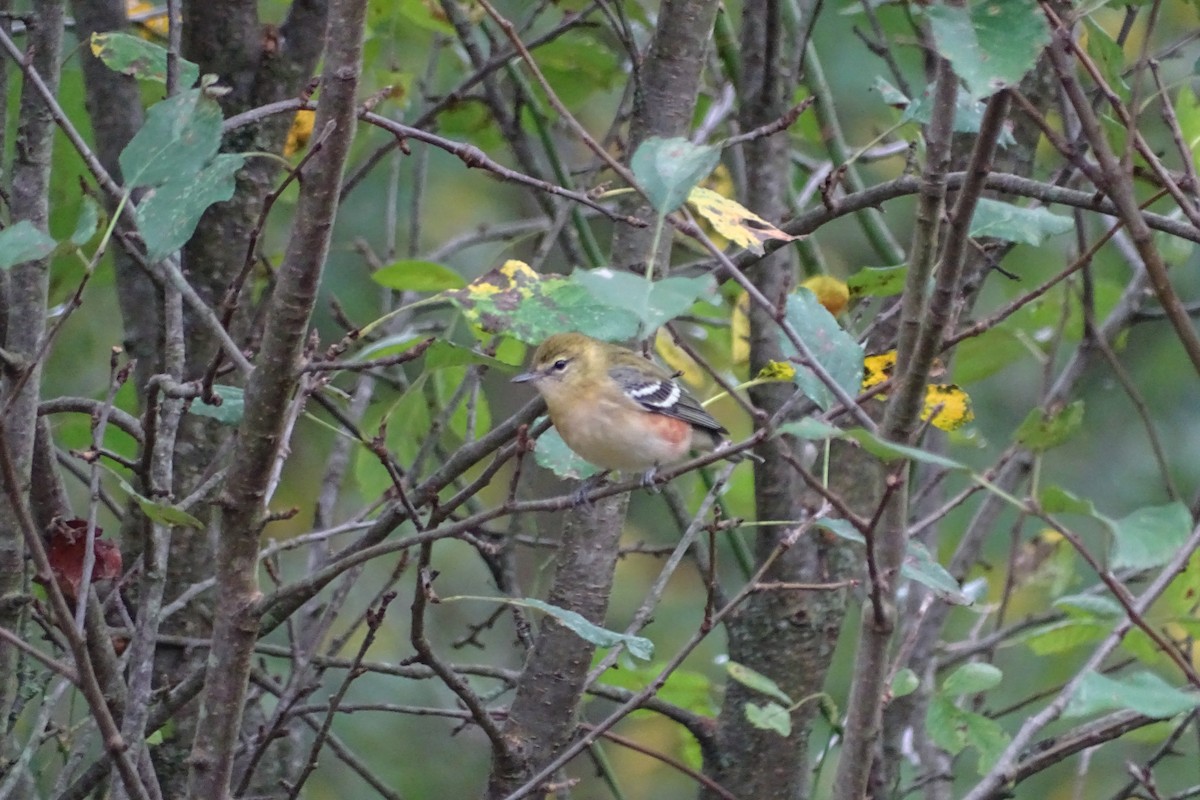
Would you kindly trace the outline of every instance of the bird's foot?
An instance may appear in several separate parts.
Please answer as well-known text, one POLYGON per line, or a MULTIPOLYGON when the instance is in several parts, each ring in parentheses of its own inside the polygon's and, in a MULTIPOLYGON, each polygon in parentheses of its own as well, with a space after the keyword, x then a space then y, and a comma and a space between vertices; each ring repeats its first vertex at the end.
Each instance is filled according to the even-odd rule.
POLYGON ((648 491, 655 494, 660 493, 660 490, 656 483, 658 468, 657 464, 643 473, 641 480, 642 487, 648 491))
POLYGON ((595 505, 589 496, 590 492, 607 482, 607 477, 609 473, 606 471, 592 475, 581 481, 571 494, 572 506, 590 506, 595 505))

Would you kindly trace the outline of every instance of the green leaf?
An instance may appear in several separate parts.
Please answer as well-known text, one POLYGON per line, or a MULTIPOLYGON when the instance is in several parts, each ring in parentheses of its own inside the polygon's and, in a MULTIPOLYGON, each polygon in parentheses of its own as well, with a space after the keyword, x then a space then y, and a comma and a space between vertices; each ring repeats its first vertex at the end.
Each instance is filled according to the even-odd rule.
POLYGON ((478 352, 472 349, 444 340, 438 339, 424 353, 425 367, 430 370, 435 370, 472 365, 482 365, 502 370, 511 371, 516 366, 478 352))
POLYGON ((932 590, 944 601, 956 605, 971 605, 973 601, 963 593, 957 580, 943 567, 933 557, 921 542, 911 539, 907 544, 905 556, 900 572, 904 577, 917 582, 932 590))
POLYGON ((887 441, 864 429, 856 428, 845 431, 846 437, 859 442, 864 449, 886 462, 902 459, 907 459, 951 470, 967 470, 966 466, 950 458, 916 448, 887 441))
POLYGON ((57 246, 57 242, 47 234, 37 228, 28 220, 20 220, 0 231, 0 269, 8 269, 15 265, 49 256, 57 246))
POLYGON ((1047 415, 1039 408, 1032 409, 1017 430, 1015 436, 1018 443, 1036 453, 1041 453, 1065 443, 1081 428, 1084 414, 1084 401, 1081 399, 1047 415))
MULTIPOLYGON (((960 87, 956 93, 955 115, 953 123, 953 131, 957 133, 978 133, 981 126, 985 104, 960 87)), ((903 102, 895 102, 889 104, 901 106, 908 103, 901 117, 902 122, 914 121, 923 125, 930 123, 932 116, 932 100, 936 87, 936 82, 929 85, 921 95, 910 101, 903 94, 889 86, 885 96, 895 99, 903 98, 903 102)), ((1006 147, 1015 144, 1015 139, 1009 130, 1003 129, 998 139, 1000 145, 1006 147)), ((886 85, 886 81, 877 78, 877 87, 881 84, 886 85)))
POLYGON ((1125 612, 1122 606, 1110 597, 1098 595, 1082 594, 1059 597, 1054 601, 1053 606, 1062 609, 1074 617, 1113 619, 1122 618, 1125 612))
POLYGON ((384 337, 372 343, 358 352, 357 359, 361 361, 375 360, 399 354, 407 351, 429 338, 424 336, 414 336, 410 333, 400 333, 390 336, 384 337))
POLYGON ((968 742, 978 751, 979 759, 977 770, 979 775, 986 775, 1003 754, 1012 739, 995 720, 976 713, 970 713, 966 719, 968 742))
POLYGON ((143 513, 150 519, 155 522, 166 525, 203 529, 204 525, 201 521, 181 509, 170 504, 153 501, 135 494, 133 496, 143 513))
POLYGON ((585 479, 601 472, 602 470, 588 462, 569 448, 555 428, 550 428, 538 438, 535 446, 534 455, 537 463, 562 478, 573 479, 585 479))
POLYGON ((972 218, 969 235, 973 237, 990 237, 1038 246, 1049 236, 1067 233, 1073 228, 1073 220, 1069 217, 1055 214, 1042 207, 1026 208, 981 197, 972 218))
POLYGON ((914 671, 910 668, 905 667, 898 671, 892 681, 891 686, 892 698, 898 698, 903 697, 913 693, 919 687, 919 680, 914 671))
POLYGON ((831 424, 813 417, 807 417, 782 424, 778 429, 778 433, 791 435, 803 440, 815 440, 840 439, 844 438, 843 430, 831 424))
POLYGON ((814 523, 819 527, 827 530, 840 538, 859 544, 865 544, 865 539, 859 530, 848 520, 836 518, 821 518, 814 523))
POLYGON ((202 89, 192 89, 173 96, 150 107, 142 127, 120 154, 119 161, 127 186, 155 186, 172 181, 187 181, 200 172, 217 154, 221 141, 223 117, 218 103, 204 95, 202 89))
POLYGON ((150 191, 138 202, 136 217, 150 260, 156 261, 179 249, 190 237, 203 213, 211 204, 230 199, 235 187, 235 174, 243 164, 244 156, 236 154, 218 154, 222 135, 223 116, 219 105, 200 88, 178 94, 152 106, 147 113, 146 122, 122 152, 119 161, 129 187, 147 187, 150 191))
MULTIPOLYGON (((857 395, 862 382, 864 350, 852 336, 844 330, 810 290, 801 287, 787 298, 786 315, 788 321, 817 361, 841 388, 852 397, 857 395)), ((834 395, 809 367, 797 364, 795 379, 798 386, 822 409, 827 410, 836 403, 834 395)), ((796 354, 791 342, 781 331, 779 335, 785 355, 796 354)))
POLYGON ((885 297, 900 294, 903 290, 907 279, 908 269, 907 265, 886 267, 867 267, 848 277, 846 282, 852 299, 870 296, 885 297))
POLYGON ((535 304, 517 309, 513 316, 513 332, 524 329, 545 331, 545 335, 533 340, 517 336, 528 343, 534 344, 552 333, 567 331, 579 331, 595 338, 607 341, 622 341, 634 338, 639 333, 639 319, 631 311, 599 302, 587 289, 577 283, 564 280, 561 284, 550 288, 546 296, 547 303, 554 309, 551 315, 540 314, 535 304))
POLYGON ((996 327, 960 342, 956 347, 956 354, 953 365, 953 380, 960 385, 969 385, 992 375, 1027 356, 1030 352, 1029 346, 1012 331, 1001 327, 996 327))
MULTIPOLYGON (((461 441, 475 440, 482 432, 490 430, 492 426, 491 411, 487 395, 476 386, 474 390, 459 398, 449 419, 448 430, 461 441)), ((462 390, 467 374, 467 366, 454 366, 436 369, 433 373, 433 384, 436 392, 437 408, 446 408, 462 390)))
POLYGON ((113 470, 107 470, 116 478, 119 486, 134 500, 145 515, 151 520, 161 524, 201 529, 205 526, 201 521, 179 508, 170 504, 149 499, 139 493, 118 473, 113 470))
POLYGON ((926 727, 931 739, 940 747, 954 756, 968 746, 973 746, 979 753, 979 772, 983 775, 1002 753, 1011 739, 995 721, 976 713, 960 709, 949 699, 942 695, 935 695, 931 700, 926 719, 926 727))
POLYGON ((240 423, 244 412, 244 403, 243 388, 225 385, 213 385, 213 393, 222 400, 221 405, 209 405, 198 399, 194 400, 189 407, 189 413, 199 416, 211 418, 228 425, 236 425, 240 423))
POLYGON ((460 289, 466 285, 466 281, 456 272, 436 262, 417 260, 401 260, 383 267, 371 274, 372 279, 382 286, 399 291, 437 292, 449 289, 460 289))
POLYGON ((791 435, 801 439, 811 440, 839 439, 857 441, 866 451, 887 462, 903 459, 907 459, 951 470, 968 470, 966 466, 950 458, 909 446, 889 442, 862 428, 841 429, 814 418, 805 418, 800 420, 784 423, 778 427, 778 433, 791 435))
POLYGON ((747 702, 744 707, 745 718, 750 724, 759 729, 773 731, 784 737, 789 736, 792 730, 790 714, 787 709, 773 702, 761 707, 751 702, 747 702))
POLYGON ((1048 485, 1041 490, 1038 498, 1039 504, 1046 513, 1063 513, 1080 514, 1092 516, 1098 516, 1093 504, 1087 500, 1079 498, 1073 494, 1057 486, 1048 485))
POLYGON ((909 97, 881 76, 876 75, 873 82, 873 88, 880 93, 880 95, 885 104, 898 108, 906 108, 911 101, 909 97))
POLYGON ((1097 511, 1091 502, 1077 497, 1059 487, 1049 486, 1040 492, 1039 503, 1047 513, 1071 513, 1091 516, 1105 525, 1113 536, 1114 546, 1111 560, 1113 569, 1125 568, 1146 569, 1161 566, 1167 563, 1187 541, 1192 529, 1192 519, 1188 508, 1178 501, 1163 505, 1139 509, 1119 520, 1115 520, 1097 511))
POLYGON ((1067 652, 1077 647, 1097 641, 1107 634, 1111 629, 1111 624, 1093 619, 1070 619, 1047 624, 1034 629, 1019 638, 1035 654, 1041 656, 1055 655, 1067 652))
POLYGON ((670 213, 684 203, 689 192, 715 168, 719 160, 720 151, 717 147, 694 145, 684 138, 672 138, 650 137, 639 146, 630 162, 631 171, 648 196, 653 207, 661 214, 670 213))
POLYGON ((979 662, 970 662, 959 667, 945 679, 942 689, 947 695, 971 694, 988 691, 998 685, 1004 676, 1001 670, 990 664, 979 662))
POLYGON ((100 214, 100 207, 90 196, 84 196, 81 206, 75 229, 70 238, 73 244, 81 247, 92 238, 99 226, 100 214))
POLYGON ((1119 520, 1107 520, 1115 541, 1111 567, 1143 569, 1161 566, 1167 563, 1179 550, 1189 537, 1192 527, 1191 515, 1186 505, 1177 501, 1164 505, 1139 509, 1119 520))
POLYGON ((604 341, 621 341, 633 338, 638 333, 639 321, 631 312, 600 302, 583 286, 560 275, 540 275, 523 263, 514 260, 488 272, 462 289, 446 291, 444 297, 462 309, 465 317, 488 333, 503 334, 527 344, 537 344, 554 333, 578 331, 604 341))
POLYGON ((931 698, 926 719, 926 727, 930 737, 937 746, 955 756, 967 746, 966 724, 963 718, 967 712, 962 711, 948 698, 938 693, 931 698))
MULTIPOLYGON (((391 0, 386 4, 387 16, 383 16, 383 12, 377 12, 382 19, 386 19, 394 14, 397 20, 401 20, 405 23, 409 23, 417 29, 448 36, 455 36, 455 29, 437 7, 429 5, 421 0, 391 0)), ((371 27, 376 29, 376 24, 372 21, 371 27)), ((376 8, 373 3, 372 12, 376 8)), ((375 14, 371 17, 374 21, 375 14)))
POLYGON ((578 613, 534 598, 512 598, 473 596, 463 596, 442 597, 442 603, 465 600, 479 600, 536 609, 549 615, 578 636, 591 644, 606 648, 622 645, 634 657, 648 662, 653 656, 653 642, 643 637, 619 633, 606 629, 591 622, 578 613))
POLYGON ((1140 628, 1135 627, 1128 631, 1121 641, 1122 650, 1133 656, 1141 665, 1152 669, 1159 668, 1170 670, 1174 669, 1171 659, 1163 653, 1161 646, 1149 636, 1140 628))
POLYGON ((1084 16, 1083 21, 1087 35, 1087 52, 1099 69, 1106 83, 1127 103, 1130 98, 1130 90, 1122 75, 1125 65, 1124 53, 1120 45, 1099 25, 1089 16, 1084 16))
MULTIPOLYGON (((706 673, 677 669, 670 672, 661 688, 655 695, 658 699, 697 714, 712 715, 718 710, 713 701, 713 682, 706 673)), ((666 662, 655 661, 644 665, 635 665, 630 668, 611 667, 603 675, 603 683, 636 691, 643 689, 655 681, 667 666, 666 662)), ((642 709, 643 715, 653 716, 654 712, 642 709)))
MULTIPOLYGON (((911 539, 906 546, 905 557, 901 567, 902 576, 930 588, 944 601, 959 605, 970 605, 973 601, 962 593, 959 585, 952 575, 935 560, 922 543, 911 539)), ((832 533, 840 538, 860 544, 866 544, 863 535, 848 521, 841 519, 820 519, 816 524, 832 533)))
POLYGON ((772 679, 749 667, 734 661, 727 661, 726 666, 726 671, 729 677, 746 687, 775 699, 787 706, 792 706, 794 702, 772 679))
MULTIPOLYGON (((167 77, 167 49, 137 36, 114 32, 92 33, 91 42, 91 52, 112 70, 141 79, 151 80, 165 84, 167 77)), ((199 68, 194 62, 178 58, 179 87, 191 87, 199 77, 199 68)))
POLYGON ((646 335, 691 308, 698 299, 713 292, 714 286, 710 278, 670 277, 656 281, 647 281, 645 277, 604 268, 588 270, 577 270, 571 274, 570 280, 585 288, 593 299, 617 312, 632 313, 642 324, 637 337, 646 335))
POLYGON ((1001 89, 1015 84, 1033 68, 1042 50, 1049 41, 1047 25, 1034 0, 983 0, 971 3, 969 8, 945 5, 930 6, 925 9, 938 52, 947 58, 972 95, 977 98, 986 97, 1001 89))
MULTIPOLYGON (((569 108, 582 107, 588 97, 598 92, 603 92, 612 88, 624 74, 619 68, 618 58, 613 49, 600 41, 596 35, 586 29, 577 28, 567 31, 561 36, 538 46, 536 53, 538 66, 545 74, 551 85, 555 86, 561 101, 569 108)), ((568 10, 560 5, 562 11, 568 10)))
POLYGON ((1124 676, 1113 678, 1091 671, 1083 676, 1064 713, 1065 717, 1081 717, 1111 711, 1128 709, 1148 717, 1159 719, 1168 718, 1200 706, 1200 693, 1182 690, 1171 686, 1154 673, 1143 671, 1124 676))
POLYGON ((376 496, 395 487, 390 474, 370 445, 375 438, 382 436, 386 452, 392 455, 397 463, 406 464, 413 460, 425 439, 431 434, 430 405, 427 399, 426 390, 430 373, 422 372, 398 397, 390 398, 387 403, 372 407, 360 427, 362 434, 368 440, 355 450, 355 477, 363 496, 376 496))
POLYGON ((214 203, 226 201, 232 197, 235 187, 235 175, 244 162, 244 156, 239 154, 220 154, 202 171, 185 180, 173 180, 154 189, 138 205, 136 215, 150 261, 158 261, 179 249, 189 240, 205 210, 214 203))
POLYGON ((1200 99, 1189 83, 1185 82, 1180 88, 1175 103, 1175 113, 1185 144, 1191 151, 1193 160, 1200 160, 1200 99))

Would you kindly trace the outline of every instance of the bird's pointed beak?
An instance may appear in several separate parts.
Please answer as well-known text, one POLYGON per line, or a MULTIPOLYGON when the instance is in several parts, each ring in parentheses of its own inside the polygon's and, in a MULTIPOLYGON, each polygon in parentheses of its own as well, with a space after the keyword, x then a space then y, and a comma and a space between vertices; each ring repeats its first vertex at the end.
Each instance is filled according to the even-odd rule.
POLYGON ((529 372, 521 373, 511 379, 511 383, 520 383, 535 381, 540 375, 536 372, 531 371, 529 372))

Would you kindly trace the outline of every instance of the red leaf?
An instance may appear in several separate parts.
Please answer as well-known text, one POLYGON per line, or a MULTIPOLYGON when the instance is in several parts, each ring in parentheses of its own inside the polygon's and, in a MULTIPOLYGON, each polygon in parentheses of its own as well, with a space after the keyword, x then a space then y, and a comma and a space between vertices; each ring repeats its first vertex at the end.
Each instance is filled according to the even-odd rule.
MULTIPOLYGON (((81 519, 61 520, 52 529, 47 553, 54 577, 65 598, 72 603, 76 601, 83 578, 83 568, 87 538, 86 534, 87 522, 81 519)), ((112 542, 101 539, 102 529, 97 527, 93 547, 94 562, 92 572, 92 582, 119 578, 122 572, 122 557, 118 546, 112 542)), ((44 581, 39 578, 38 582, 44 585, 44 581)))

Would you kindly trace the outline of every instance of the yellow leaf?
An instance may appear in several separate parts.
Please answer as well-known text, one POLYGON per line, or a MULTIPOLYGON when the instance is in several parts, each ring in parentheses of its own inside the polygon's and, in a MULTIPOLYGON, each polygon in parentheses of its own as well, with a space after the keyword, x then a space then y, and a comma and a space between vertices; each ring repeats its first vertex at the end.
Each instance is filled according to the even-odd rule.
POLYGON ((284 149, 284 155, 288 157, 295 155, 306 147, 311 137, 315 119, 315 111, 302 109, 297 111, 287 137, 284 149))
MULTIPOLYGON (((702 181, 700 185, 723 196, 732 196, 736 190, 730 171, 725 164, 719 163, 715 169, 702 181)), ((729 243, 727 239, 719 233, 708 220, 702 218, 699 222, 718 249, 724 251, 729 243)))
POLYGON ((889 379, 895 366, 896 356, 896 351, 892 350, 881 354, 867 356, 864 360, 864 375, 861 390, 865 391, 889 379))
POLYGON ((769 361, 759 372, 755 377, 755 380, 766 381, 790 381, 794 379, 796 372, 795 367, 789 363, 776 361, 769 361))
POLYGON ((735 191, 732 175, 724 163, 719 163, 715 169, 701 183, 702 186, 724 196, 732 195, 735 191))
POLYGON ((1045 528, 1037 536, 1038 540, 1048 545, 1056 545, 1065 539, 1060 532, 1051 528, 1045 528))
POLYGON ((743 291, 737 298, 732 312, 730 325, 731 331, 731 361, 736 364, 743 364, 749 361, 750 348, 749 344, 750 328, 748 315, 749 311, 749 298, 747 293, 743 291))
POLYGON ((818 275, 805 280, 801 285, 814 293, 821 305, 833 315, 837 316, 846 308, 849 298, 849 289, 846 283, 827 275, 818 275))
POLYGON ((126 13, 129 18, 138 18, 135 23, 145 39, 151 37, 144 35, 148 32, 160 38, 166 38, 168 34, 169 23, 168 16, 165 10, 158 13, 153 13, 157 7, 153 3, 145 2, 141 0, 126 0, 126 13))
POLYGON ((693 386, 701 386, 705 381, 704 372, 697 362, 680 347, 676 344, 671 335, 664 330, 660 328, 656 334, 655 349, 662 360, 686 382, 693 386))
POLYGON ((470 283, 465 290, 469 295, 488 296, 504 292, 518 291, 526 288, 540 280, 541 276, 525 263, 518 260, 508 260, 500 267, 486 273, 470 283))
POLYGON ((929 420, 937 428, 948 431, 956 430, 974 419, 969 395, 955 384, 928 385, 922 416, 922 420, 929 420))
POLYGON ((800 237, 785 233, 734 201, 704 187, 696 187, 689 193, 688 200, 698 213, 708 220, 720 235, 761 256, 765 251, 763 243, 768 239, 777 239, 783 241, 792 241, 800 237))
MULTIPOLYGON (((921 416, 923 420, 929 421, 937 428, 948 431, 956 430, 974 419, 970 396, 956 384, 934 384, 926 387, 926 395, 921 416)), ((892 377, 896 359, 896 351, 892 350, 880 354, 868 356, 864 359, 864 375, 861 390, 865 391, 882 383, 892 377)), ((879 399, 883 399, 887 396, 881 393, 875 396, 879 399)))

